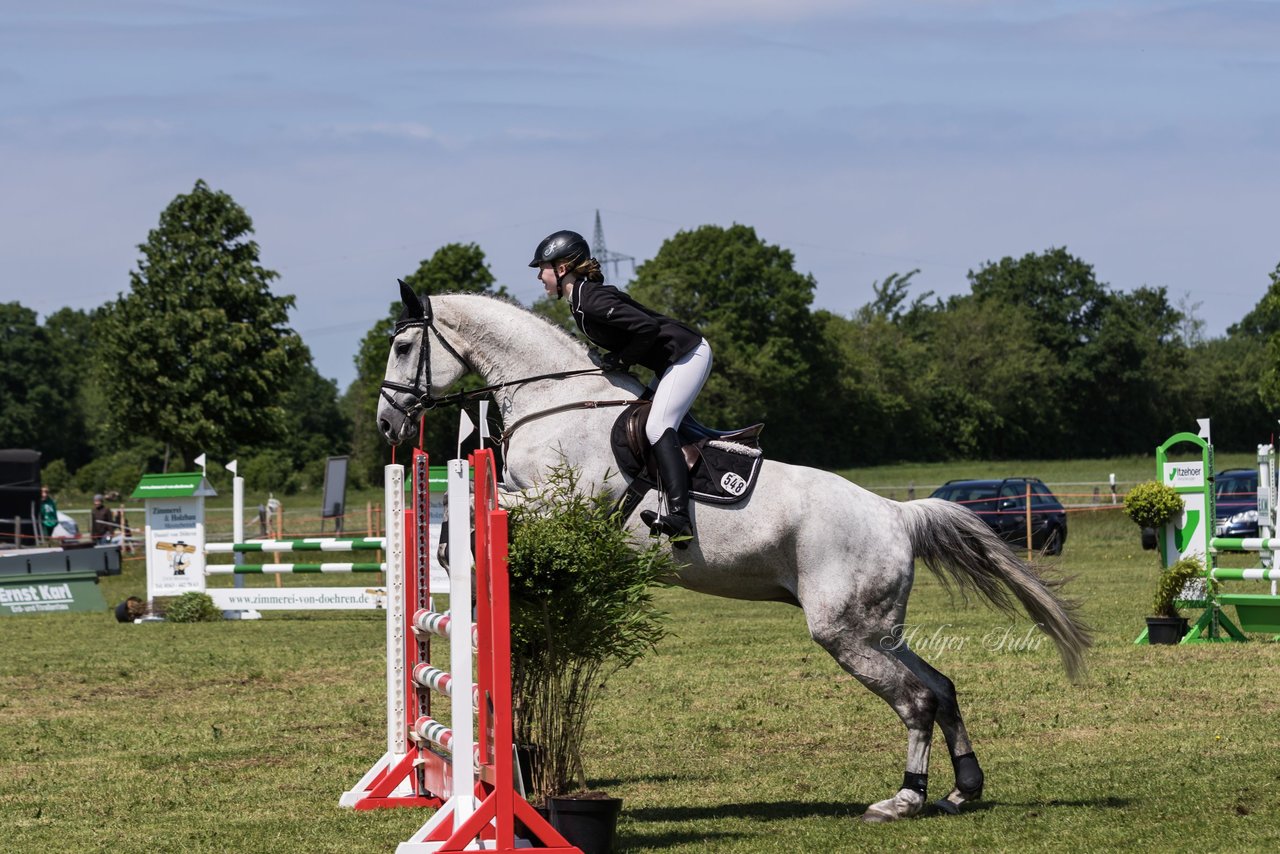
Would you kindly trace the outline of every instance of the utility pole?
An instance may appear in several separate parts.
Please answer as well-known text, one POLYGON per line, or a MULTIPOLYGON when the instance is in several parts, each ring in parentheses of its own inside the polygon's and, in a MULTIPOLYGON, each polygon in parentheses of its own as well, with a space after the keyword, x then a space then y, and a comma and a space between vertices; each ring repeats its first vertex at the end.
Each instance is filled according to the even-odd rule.
POLYGON ((599 210, 597 209, 595 215, 595 225, 592 243, 593 255, 600 263, 602 267, 612 264, 614 269, 610 281, 616 281, 618 276, 618 266, 621 261, 630 261, 632 275, 635 273, 635 257, 619 253, 611 252, 607 249, 599 210))

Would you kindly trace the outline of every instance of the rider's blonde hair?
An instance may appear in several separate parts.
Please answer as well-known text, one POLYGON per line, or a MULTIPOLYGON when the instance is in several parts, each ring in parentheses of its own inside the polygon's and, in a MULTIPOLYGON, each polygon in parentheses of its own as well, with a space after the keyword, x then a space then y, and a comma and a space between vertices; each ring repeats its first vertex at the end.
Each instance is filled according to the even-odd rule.
POLYGON ((570 266, 568 272, 574 274, 578 279, 598 283, 604 282, 604 278, 600 264, 597 259, 591 257, 570 266))

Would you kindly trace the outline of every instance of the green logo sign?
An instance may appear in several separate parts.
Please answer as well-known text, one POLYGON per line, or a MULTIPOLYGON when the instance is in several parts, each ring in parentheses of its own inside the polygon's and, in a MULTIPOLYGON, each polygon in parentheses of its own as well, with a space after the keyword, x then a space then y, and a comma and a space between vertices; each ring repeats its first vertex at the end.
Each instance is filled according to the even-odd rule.
POLYGON ((1185 526, 1175 529, 1175 544, 1179 554, 1185 553, 1200 523, 1201 511, 1197 510, 1187 510, 1187 522, 1185 526))
POLYGON ((30 576, 5 579, 0 585, 0 616, 57 612, 88 611, 106 610, 106 603, 96 584, 91 580, 74 579, 58 580, 27 580, 30 576))

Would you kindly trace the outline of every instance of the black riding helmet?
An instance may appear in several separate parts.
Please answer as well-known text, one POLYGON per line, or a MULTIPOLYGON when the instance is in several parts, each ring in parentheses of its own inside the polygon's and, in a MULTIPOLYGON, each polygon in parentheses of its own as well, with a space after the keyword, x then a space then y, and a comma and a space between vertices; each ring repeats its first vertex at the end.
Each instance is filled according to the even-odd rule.
POLYGON ((575 231, 562 230, 553 233, 542 240, 536 248, 533 259, 528 266, 534 268, 547 263, 553 263, 564 260, 578 260, 589 256, 590 248, 584 237, 575 231))
MULTIPOLYGON (((574 263, 590 256, 590 248, 584 237, 578 233, 570 230, 560 230, 544 238, 536 247, 533 259, 528 265, 533 268, 537 268, 544 264, 557 264, 562 261, 574 263)), ((558 270, 555 271, 558 297, 563 298, 563 287, 562 278, 558 270)))

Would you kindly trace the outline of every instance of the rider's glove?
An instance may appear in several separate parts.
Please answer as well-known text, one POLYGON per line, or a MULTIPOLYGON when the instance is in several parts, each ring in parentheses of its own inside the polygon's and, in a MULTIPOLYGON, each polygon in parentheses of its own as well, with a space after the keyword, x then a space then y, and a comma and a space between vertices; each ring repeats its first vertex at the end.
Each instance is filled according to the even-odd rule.
POLYGON ((611 352, 602 354, 600 361, 601 367, 606 371, 625 371, 629 366, 622 362, 617 353, 611 352))

